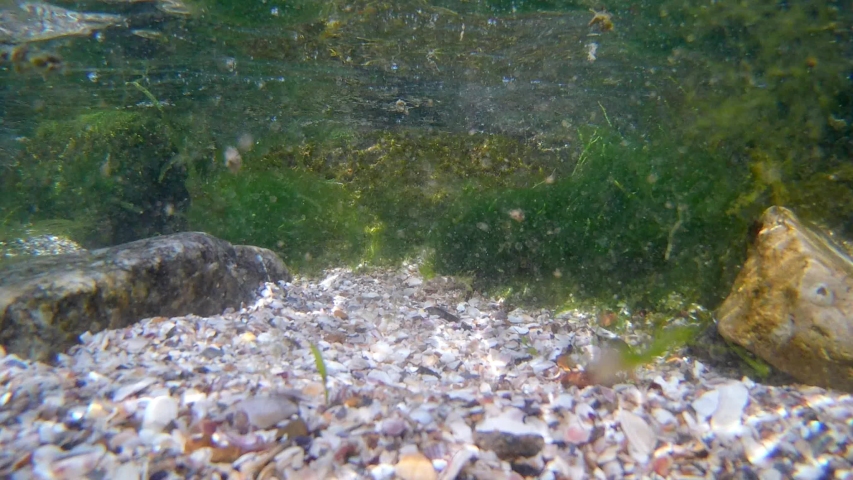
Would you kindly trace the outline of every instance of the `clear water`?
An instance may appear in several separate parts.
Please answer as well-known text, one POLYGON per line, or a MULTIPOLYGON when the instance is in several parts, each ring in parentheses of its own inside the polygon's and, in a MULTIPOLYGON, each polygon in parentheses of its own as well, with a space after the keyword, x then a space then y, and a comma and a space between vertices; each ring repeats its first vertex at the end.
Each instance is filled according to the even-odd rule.
POLYGON ((200 0, 192 3, 95 1, 29 5, 0 1, 0 232, 5 260, 26 261, 25 240, 44 234, 59 235, 91 248, 185 230, 204 230, 233 242, 261 245, 279 253, 295 270, 311 273, 335 264, 385 264, 421 257, 425 271, 469 276, 482 288, 507 289, 526 301, 559 303, 568 297, 672 313, 694 301, 712 310, 725 296, 745 257, 750 224, 770 205, 784 205, 842 235, 850 235, 851 188, 851 10, 845 2, 625 1, 450 1, 352 2, 200 0))

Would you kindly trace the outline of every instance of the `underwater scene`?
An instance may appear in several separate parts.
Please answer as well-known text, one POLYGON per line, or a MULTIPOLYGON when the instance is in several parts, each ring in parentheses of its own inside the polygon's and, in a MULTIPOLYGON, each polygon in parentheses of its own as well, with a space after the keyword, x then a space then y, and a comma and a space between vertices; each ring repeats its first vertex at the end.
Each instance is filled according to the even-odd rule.
POLYGON ((0 478, 91 479, 603 479, 636 478, 853 479, 853 5, 845 1, 807 0, 0 0, 0 478))

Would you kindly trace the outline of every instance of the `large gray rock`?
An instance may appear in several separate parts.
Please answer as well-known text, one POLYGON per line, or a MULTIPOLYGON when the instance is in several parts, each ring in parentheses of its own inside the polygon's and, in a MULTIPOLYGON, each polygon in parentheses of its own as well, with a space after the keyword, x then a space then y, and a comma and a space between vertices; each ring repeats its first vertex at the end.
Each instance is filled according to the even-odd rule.
POLYGON ((188 232, 142 240, 89 252, 37 258, 17 263, 0 272, 0 342, 11 353, 38 360, 49 360, 56 353, 78 342, 79 333, 124 327, 144 318, 155 316, 212 315, 253 300, 260 282, 289 280, 290 276, 284 264, 276 254, 266 249, 248 246, 237 246, 203 233, 188 232))
POLYGON ((804 383, 853 391, 853 262, 847 254, 817 229, 801 223, 790 210, 780 207, 770 207, 761 217, 761 227, 748 258, 729 295, 718 311, 718 330, 724 338, 741 345, 774 366, 804 383))

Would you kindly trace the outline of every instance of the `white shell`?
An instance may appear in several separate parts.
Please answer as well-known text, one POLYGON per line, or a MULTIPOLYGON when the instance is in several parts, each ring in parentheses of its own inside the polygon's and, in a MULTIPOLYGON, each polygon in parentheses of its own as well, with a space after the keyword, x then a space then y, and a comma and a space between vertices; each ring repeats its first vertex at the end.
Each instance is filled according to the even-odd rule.
MULTIPOLYGON (((201 478, 220 476, 271 479, 400 479, 505 478, 510 471, 509 460, 498 458, 492 443, 478 449, 484 431, 540 436, 545 444, 535 456, 518 461, 541 479, 630 478, 689 478, 703 471, 719 477, 736 477, 746 465, 765 480, 778 480, 777 460, 797 478, 823 478, 828 464, 841 478, 853 471, 853 458, 847 455, 853 395, 800 385, 773 386, 747 380, 736 381, 712 363, 702 365, 683 351, 637 368, 631 385, 573 385, 601 346, 596 314, 581 310, 515 309, 507 314, 503 301, 473 293, 464 284, 441 278, 424 280, 414 263, 395 269, 378 269, 357 273, 347 269, 331 269, 320 280, 298 277, 286 286, 267 284, 256 303, 221 315, 146 319, 126 328, 84 335, 85 342, 63 354, 55 367, 0 353, 0 443, 6 475, 12 478, 146 478, 173 465, 187 465, 201 478), (447 322, 426 312, 433 305, 455 313, 459 322, 447 322), (323 379, 308 345, 320 347, 328 375, 323 379), (70 452, 59 446, 76 445, 70 452)), ((652 341, 645 330, 628 322, 618 335, 633 347, 652 341)))

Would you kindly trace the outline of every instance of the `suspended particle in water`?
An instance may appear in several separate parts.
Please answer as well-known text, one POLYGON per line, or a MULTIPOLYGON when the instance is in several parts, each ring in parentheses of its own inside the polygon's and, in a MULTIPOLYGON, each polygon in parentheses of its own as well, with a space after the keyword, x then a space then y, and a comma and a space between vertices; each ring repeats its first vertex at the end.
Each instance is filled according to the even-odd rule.
POLYGON ((175 208, 173 204, 171 203, 167 203, 164 207, 164 214, 168 217, 172 217, 175 213, 175 208))
POLYGON ((396 113, 400 113, 405 115, 409 115, 410 108, 407 102, 403 99, 399 99, 389 107, 389 110, 396 113))
POLYGON ((232 146, 226 148, 224 154, 225 166, 234 174, 238 173, 242 166, 242 158, 240 153, 237 149, 232 146))
POLYGON ((237 148, 242 152, 249 152, 253 147, 255 143, 253 136, 249 133, 243 133, 238 139, 237 148))
POLYGON ((562 277, 562 273, 560 269, 555 269, 553 272, 554 279, 555 278, 560 278, 562 277))
POLYGON ((510 218, 518 222, 523 222, 525 219, 525 215, 522 209, 513 209, 508 212, 510 218))
POLYGON ((479 229, 485 232, 488 232, 490 229, 489 225, 484 222, 478 222, 476 225, 478 229, 479 229))
POLYGON ((587 53, 587 60, 590 62, 595 62, 597 59, 596 53, 599 46, 596 42, 592 42, 586 45, 587 53))
POLYGON ((30 65, 43 72, 49 72, 58 71, 63 68, 63 59, 54 53, 43 52, 33 56, 29 60, 30 65))
POLYGON ((601 33, 612 31, 614 27, 611 14, 605 10, 600 11, 592 9, 589 11, 594 14, 593 18, 589 21, 588 26, 593 28, 597 28, 601 33))

